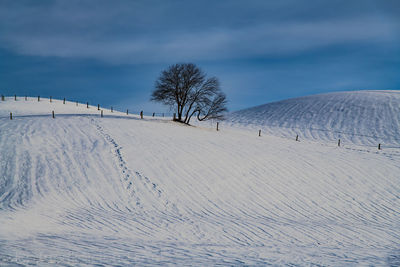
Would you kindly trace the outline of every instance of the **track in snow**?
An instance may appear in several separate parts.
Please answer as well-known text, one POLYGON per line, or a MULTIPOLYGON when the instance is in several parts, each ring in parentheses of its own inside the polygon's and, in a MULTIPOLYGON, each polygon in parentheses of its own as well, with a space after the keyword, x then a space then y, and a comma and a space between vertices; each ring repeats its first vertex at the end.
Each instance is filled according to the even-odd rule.
MULTIPOLYGON (((54 120, 49 116, 9 119, 0 119, 0 264, 37 264, 43 266, 66 265, 188 265, 346 265, 398 265, 400 252, 400 186, 399 181, 400 155, 394 151, 379 151, 357 146, 341 148, 310 142, 301 142, 265 135, 260 138, 251 133, 233 130, 216 132, 206 129, 152 121, 105 117, 65 115, 54 120)), ((25 103, 21 101, 16 103, 0 103, 4 113, 25 103)), ((35 112, 36 103, 29 103, 30 108, 35 112)), ((65 106, 53 104, 61 112, 65 106)))
MULTIPOLYGON (((101 136, 103 136, 111 145, 114 149, 114 151, 117 161, 117 165, 119 166, 121 174, 125 183, 126 189, 130 192, 131 196, 135 198, 137 206, 143 209, 140 198, 136 193, 139 183, 140 183, 149 191, 153 194, 155 198, 155 202, 160 202, 161 200, 166 208, 169 203, 167 199, 166 201, 162 194, 162 190, 159 189, 155 183, 152 183, 148 177, 144 176, 138 171, 132 172, 127 166, 126 162, 123 158, 121 150, 122 150, 122 147, 118 145, 116 141, 107 133, 105 132, 103 128, 97 120, 91 119, 91 123, 93 123, 96 127, 101 136)), ((127 208, 130 212, 129 208, 127 208)))

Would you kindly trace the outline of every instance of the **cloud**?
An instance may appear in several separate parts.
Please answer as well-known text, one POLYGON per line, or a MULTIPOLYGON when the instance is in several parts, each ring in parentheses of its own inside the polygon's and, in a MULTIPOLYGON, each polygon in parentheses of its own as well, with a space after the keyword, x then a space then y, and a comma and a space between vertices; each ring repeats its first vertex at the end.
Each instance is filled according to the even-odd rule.
MULTIPOLYGON (((126 2, 122 5, 111 6, 105 1, 94 2, 86 1, 50 1, 40 5, 14 4, 8 3, 0 14, 0 22, 3 26, 0 30, 0 46, 20 54, 38 56, 93 59, 113 64, 161 63, 175 61, 218 60, 265 56, 289 56, 333 46, 358 45, 375 47, 390 46, 399 42, 397 22, 390 16, 362 14, 341 16, 327 15, 327 18, 320 18, 320 13, 325 14, 326 10, 313 10, 313 17, 304 17, 305 11, 300 7, 298 12, 285 12, 284 8, 289 2, 295 10, 300 6, 295 6, 296 1, 290 1, 283 5, 264 6, 262 2, 253 2, 272 16, 264 18, 262 14, 250 14, 233 16, 240 13, 238 2, 233 1, 225 15, 220 4, 215 7, 221 9, 217 14, 212 12, 212 8, 179 2, 169 5, 163 1, 149 2, 126 2), (273 10, 279 10, 284 14, 289 13, 294 15, 289 18, 280 20, 278 16, 273 16, 273 10), (196 8, 200 9, 197 15, 198 21, 188 18, 196 8), (184 14, 183 21, 179 20, 179 14, 184 14)), ((243 7, 245 13, 255 8, 243 7)))

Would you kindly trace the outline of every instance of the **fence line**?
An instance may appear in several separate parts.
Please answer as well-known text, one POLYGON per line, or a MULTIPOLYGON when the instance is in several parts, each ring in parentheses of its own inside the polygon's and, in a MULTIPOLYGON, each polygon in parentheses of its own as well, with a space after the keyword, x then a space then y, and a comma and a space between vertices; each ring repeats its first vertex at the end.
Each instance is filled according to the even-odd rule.
MULTIPOLYGON (((173 117, 175 120, 176 113, 160 112, 144 112, 143 110, 139 111, 134 111, 129 112, 129 109, 126 109, 126 115, 133 115, 138 114, 142 120, 143 116, 154 117, 173 117)), ((314 131, 312 130, 318 131, 322 131, 347 135, 359 136, 364 137, 377 138, 376 136, 362 135, 331 130, 314 128, 310 128, 307 130, 314 131)), ((368 147, 377 147, 378 151, 383 149, 381 148, 400 149, 400 147, 388 146, 384 146, 380 143, 376 146, 369 146, 364 144, 359 146, 368 147)), ((296 127, 281 126, 275 125, 264 125, 269 127, 269 128, 273 127, 280 128, 287 128, 292 130, 297 129, 303 129, 296 127)), ((105 110, 100 108, 100 104, 98 104, 96 109, 100 112, 99 116, 102 118, 104 117, 103 110, 105 110)), ((22 117, 27 115, 18 116, 13 115, 10 111, 10 120, 13 120, 13 118, 22 117)), ((112 113, 115 111, 122 113, 122 111, 114 109, 111 105, 110 112, 112 113)), ((7 98, 11 98, 1 95, 1 101, 6 101, 7 98)), ((220 122, 216 122, 216 131, 220 131, 219 123, 220 122)), ((340 148, 342 143, 339 137, 337 144, 340 148)), ((13 95, 14 101, 19 101, 17 95, 13 95)), ((54 109, 51 113, 52 118, 55 118, 55 112, 54 109)), ((298 133, 295 138, 295 141, 300 141, 298 133)), ((49 101, 53 104, 53 99, 50 95, 49 101)), ((62 102, 66 105, 66 98, 63 98, 62 102)), ((90 107, 88 102, 85 103, 88 110, 90 107)), ((261 128, 258 132, 258 136, 261 137, 261 128)), ((37 96, 37 101, 40 102, 40 96, 41 95, 37 96)), ((28 96, 25 95, 25 101, 27 101, 28 96)), ((76 106, 78 106, 79 101, 76 101, 76 106)), ((91 115, 96 115, 95 113, 91 115)), ((353 144, 357 146, 354 142, 353 144)))

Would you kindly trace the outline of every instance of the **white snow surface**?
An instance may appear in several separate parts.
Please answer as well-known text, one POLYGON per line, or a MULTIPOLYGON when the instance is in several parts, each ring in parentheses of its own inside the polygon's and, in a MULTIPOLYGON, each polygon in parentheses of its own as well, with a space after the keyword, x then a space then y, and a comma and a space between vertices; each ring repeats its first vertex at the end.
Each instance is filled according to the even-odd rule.
POLYGON ((0 101, 0 266, 38 265, 43 266, 77 266, 182 265, 208 266, 221 265, 370 266, 400 266, 400 150, 396 148, 397 142, 399 115, 390 113, 399 109, 399 92, 369 93, 330 94, 284 101, 267 107, 265 123, 272 121, 273 105, 283 112, 279 126, 297 125, 295 129, 286 128, 302 136, 301 142, 296 142, 291 134, 285 135, 282 127, 272 127, 260 137, 251 130, 241 130, 234 127, 224 128, 225 122, 218 132, 204 124, 199 126, 186 126, 163 119, 145 117, 142 121, 138 116, 104 110, 103 119, 96 107, 55 100, 41 99, 40 103, 34 98, 0 101), (349 143, 339 147, 330 140, 330 135, 307 128, 308 120, 291 120, 288 114, 302 114, 305 103, 309 103, 311 118, 324 117, 309 124, 322 129, 340 131, 349 143), (342 108, 330 109, 332 114, 349 114, 329 121, 329 111, 323 112, 323 104, 336 102, 339 98, 343 99, 342 108), (355 113, 370 112, 363 105, 367 102, 371 104, 373 118, 359 120, 355 113), (394 146, 380 150, 371 145, 379 141, 394 146), (358 135, 358 128, 368 130, 367 134, 358 135), (53 109, 56 115, 54 120, 50 114, 53 109), (9 117, 10 111, 14 116, 12 121, 9 117), (290 103, 292 110, 284 106, 290 103))
POLYGON ((231 126, 258 129, 273 135, 294 138, 298 135, 300 139, 319 140, 330 142, 341 139, 342 144, 356 144, 366 146, 377 146, 377 142, 387 147, 400 147, 400 91, 364 91, 340 92, 308 96, 271 103, 231 113, 224 124, 231 126))

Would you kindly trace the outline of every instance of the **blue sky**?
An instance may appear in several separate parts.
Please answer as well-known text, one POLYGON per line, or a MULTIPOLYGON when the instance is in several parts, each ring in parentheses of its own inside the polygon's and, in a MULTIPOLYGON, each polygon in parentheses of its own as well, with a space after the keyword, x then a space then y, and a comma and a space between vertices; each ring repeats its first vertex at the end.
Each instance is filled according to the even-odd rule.
POLYGON ((206 1, 133 1, 81 0, 55 1, 51 0, 33 1, 0 0, 0 93, 7 95, 37 95, 58 97, 133 110, 165 111, 166 109, 149 101, 154 82, 163 68, 178 62, 192 62, 198 65, 208 74, 219 77, 223 91, 227 94, 231 111, 288 98, 325 92, 370 89, 400 89, 400 1, 392 0, 328 0, 238 1, 234 0, 206 1))

